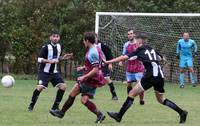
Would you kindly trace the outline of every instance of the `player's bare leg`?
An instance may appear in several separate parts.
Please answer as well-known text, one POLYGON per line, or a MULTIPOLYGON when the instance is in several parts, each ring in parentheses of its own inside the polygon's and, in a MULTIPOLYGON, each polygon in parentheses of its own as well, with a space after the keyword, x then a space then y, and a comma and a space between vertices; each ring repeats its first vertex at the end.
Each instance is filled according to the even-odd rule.
POLYGON ((55 116, 59 118, 63 118, 65 114, 66 111, 73 105, 75 98, 79 93, 80 95, 80 87, 78 83, 76 83, 70 92, 68 99, 66 100, 61 110, 57 110, 53 112, 49 112, 54 116, 55 116))
POLYGON ((99 110, 98 109, 95 104, 91 101, 89 100, 89 96, 85 94, 83 94, 83 96, 81 98, 81 103, 87 107, 88 109, 89 110, 97 116, 97 118, 95 122, 96 123, 101 123, 105 118, 105 117, 101 111, 99 110))
POLYGON ((155 94, 156 97, 158 102, 161 104, 162 104, 169 107, 175 111, 180 115, 180 119, 179 123, 185 123, 187 116, 188 112, 184 110, 183 110, 173 102, 165 98, 164 97, 163 93, 160 93, 156 91, 155 94))
MULTIPOLYGON (((140 104, 140 105, 144 105, 145 104, 144 99, 144 91, 143 91, 139 94, 140 104)), ((138 80, 137 83, 140 83, 138 80)))
POLYGON ((122 118, 125 113, 131 106, 133 104, 134 98, 142 92, 144 91, 143 88, 142 88, 140 83, 137 83, 132 89, 129 93, 127 98, 123 105, 122 106, 119 112, 118 113, 112 112, 107 112, 110 117, 114 119, 118 122, 120 122, 122 118))
POLYGON ((42 85, 37 85, 35 91, 34 89, 33 94, 31 99, 31 103, 29 105, 28 110, 29 112, 33 111, 33 109, 41 92, 42 92, 45 87, 42 85))

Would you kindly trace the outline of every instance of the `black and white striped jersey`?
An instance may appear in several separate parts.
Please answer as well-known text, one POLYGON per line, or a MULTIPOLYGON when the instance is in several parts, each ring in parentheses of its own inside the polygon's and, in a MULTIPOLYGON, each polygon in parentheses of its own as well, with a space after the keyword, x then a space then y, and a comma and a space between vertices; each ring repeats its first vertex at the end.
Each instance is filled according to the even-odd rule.
POLYGON ((38 61, 40 63, 39 67, 39 72, 52 73, 57 73, 61 72, 59 70, 58 64, 42 63, 41 62, 40 64, 41 59, 53 60, 51 59, 58 60, 59 60, 61 53, 61 45, 59 43, 55 44, 51 43, 53 42, 49 42, 43 46, 42 47, 39 54, 38 61))
POLYGON ((137 48, 136 51, 133 52, 127 55, 129 58, 141 60, 139 61, 143 62, 143 64, 145 68, 145 76, 148 77, 152 77, 152 76, 156 77, 160 77, 164 78, 164 76, 160 65, 159 62, 161 60, 162 56, 151 47, 148 45, 142 45, 142 46, 137 48))
POLYGON ((100 41, 98 41, 97 46, 102 50, 103 54, 103 59, 108 60, 109 60, 113 59, 112 52, 110 48, 106 45, 107 44, 100 41))

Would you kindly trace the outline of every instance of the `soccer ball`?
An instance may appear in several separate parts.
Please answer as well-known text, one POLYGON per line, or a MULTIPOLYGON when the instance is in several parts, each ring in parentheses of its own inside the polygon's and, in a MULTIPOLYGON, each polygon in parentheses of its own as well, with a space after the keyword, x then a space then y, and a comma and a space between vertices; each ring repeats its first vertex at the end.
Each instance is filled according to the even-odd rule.
POLYGON ((1 82, 4 87, 9 88, 13 86, 15 82, 15 79, 10 75, 6 75, 2 77, 1 82))

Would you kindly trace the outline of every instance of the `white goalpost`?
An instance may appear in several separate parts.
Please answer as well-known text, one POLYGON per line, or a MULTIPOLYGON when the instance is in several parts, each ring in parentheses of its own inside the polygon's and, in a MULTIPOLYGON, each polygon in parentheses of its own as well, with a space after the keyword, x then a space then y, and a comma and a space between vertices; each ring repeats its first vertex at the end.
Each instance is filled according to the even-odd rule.
MULTIPOLYGON (((132 29, 136 31, 145 32, 149 37, 148 43, 155 48, 162 54, 166 57, 168 61, 166 65, 163 67, 166 79, 171 82, 177 82, 179 75, 179 66, 178 68, 179 61, 176 57, 176 47, 177 41, 183 36, 181 36, 183 32, 189 32, 192 39, 196 41, 197 45, 199 45, 200 39, 200 13, 129 13, 107 12, 96 12, 95 28, 95 32, 98 34, 100 41, 105 42, 112 50, 112 52, 115 57, 121 55, 124 42, 127 42, 127 33, 128 29, 132 29)), ((122 68, 116 64, 114 64, 114 70, 111 76, 116 80, 125 80, 124 68, 122 68)), ((198 77, 200 76, 200 72, 198 62, 197 64, 197 59, 194 59, 194 65, 195 71, 198 77)), ((189 77, 186 71, 187 76, 189 81, 189 77)))

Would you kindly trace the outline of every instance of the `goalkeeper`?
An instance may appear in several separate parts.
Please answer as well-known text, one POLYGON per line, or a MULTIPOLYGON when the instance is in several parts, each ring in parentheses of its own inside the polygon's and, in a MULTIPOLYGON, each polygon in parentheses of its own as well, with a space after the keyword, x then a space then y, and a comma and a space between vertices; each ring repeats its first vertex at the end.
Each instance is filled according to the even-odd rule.
POLYGON ((190 40, 189 34, 188 32, 184 32, 183 34, 183 38, 178 41, 177 46, 176 52, 178 60, 179 58, 180 60, 179 64, 180 70, 180 75, 179 80, 180 88, 184 88, 184 68, 188 67, 190 72, 190 79, 193 86, 194 87, 196 86, 196 82, 197 82, 196 78, 194 74, 193 65, 193 57, 197 56, 197 46, 195 41, 191 39, 190 40), (192 50, 194 50, 194 54, 192 54, 192 50))

